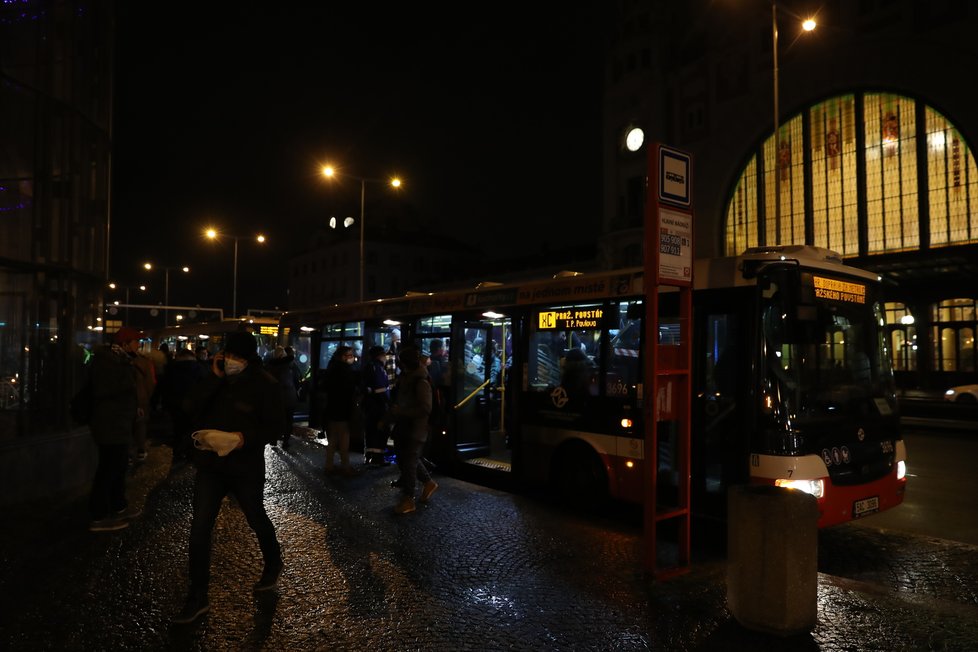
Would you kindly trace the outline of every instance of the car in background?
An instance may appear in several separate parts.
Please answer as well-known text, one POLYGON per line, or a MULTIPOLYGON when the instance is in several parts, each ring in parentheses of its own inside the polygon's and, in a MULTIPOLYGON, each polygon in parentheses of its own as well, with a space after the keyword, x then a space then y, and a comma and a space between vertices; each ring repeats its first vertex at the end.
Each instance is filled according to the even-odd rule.
POLYGON ((971 384, 969 385, 963 385, 950 388, 944 393, 944 400, 957 403, 966 403, 971 404, 978 403, 978 384, 971 384))

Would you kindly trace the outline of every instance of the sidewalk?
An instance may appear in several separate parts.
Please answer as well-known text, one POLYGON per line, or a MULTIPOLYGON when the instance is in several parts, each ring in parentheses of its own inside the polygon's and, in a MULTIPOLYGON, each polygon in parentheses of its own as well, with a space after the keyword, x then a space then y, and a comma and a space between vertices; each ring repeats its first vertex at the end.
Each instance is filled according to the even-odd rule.
POLYGON ((699 559, 688 574, 659 584, 641 573, 641 526, 621 518, 576 516, 542 501, 436 476, 441 486, 429 504, 406 516, 393 515, 395 467, 374 468, 348 479, 327 478, 321 473, 322 449, 317 441, 297 440, 289 451, 268 448, 266 502, 284 548, 286 564, 278 592, 257 598, 250 590, 262 567, 256 541, 233 502, 224 506, 215 531, 210 613, 192 626, 171 626, 169 619, 181 606, 186 586, 192 468, 169 469, 169 448, 152 447, 148 461, 134 470, 130 496, 146 513, 129 528, 115 533, 89 534, 83 500, 15 514, 0 539, 0 649, 13 650, 575 650, 974 650, 978 644, 978 547, 850 525, 824 532, 819 537, 818 626, 810 635, 784 639, 747 631, 734 621, 725 607, 724 563, 717 559, 699 559))

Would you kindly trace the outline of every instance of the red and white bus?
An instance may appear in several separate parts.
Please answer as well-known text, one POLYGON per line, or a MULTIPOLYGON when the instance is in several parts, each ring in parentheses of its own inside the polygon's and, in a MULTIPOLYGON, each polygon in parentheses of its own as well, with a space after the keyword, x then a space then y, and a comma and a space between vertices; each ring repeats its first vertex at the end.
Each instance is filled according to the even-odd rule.
MULTIPOLYGON (((286 313, 281 320, 281 336, 312 361, 313 372, 325 367, 334 348, 343 343, 363 352, 376 343, 390 349, 396 341, 415 341, 426 355, 438 339, 448 356, 432 370, 439 403, 429 454, 443 472, 486 481, 508 479, 513 487, 549 485, 575 500, 589 502, 607 496, 636 503, 644 497, 643 343, 643 275, 638 268, 429 293, 286 313)), ((843 264, 838 255, 823 249, 795 246, 751 250, 738 257, 698 261, 695 273, 691 421, 692 515, 723 514, 728 486, 747 483, 785 485, 817 497, 823 527, 893 508, 902 501, 906 482, 906 450, 900 433, 895 390, 884 336, 879 277, 843 264)), ((678 344, 678 319, 667 318, 675 292, 663 290, 659 300, 659 345, 678 344)), ((673 439, 660 427, 659 483, 680 481, 672 465, 673 439)), ((315 426, 319 394, 312 390, 309 411, 315 426)))

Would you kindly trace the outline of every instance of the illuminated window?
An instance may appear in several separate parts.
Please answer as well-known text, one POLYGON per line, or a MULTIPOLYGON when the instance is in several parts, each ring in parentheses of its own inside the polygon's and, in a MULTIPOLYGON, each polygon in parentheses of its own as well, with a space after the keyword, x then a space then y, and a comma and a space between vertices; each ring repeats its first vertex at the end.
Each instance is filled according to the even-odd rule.
POLYGON ((968 208, 969 203, 978 200, 978 177, 973 156, 960 133, 941 114, 927 107, 926 121, 930 224, 930 244, 934 247, 975 241, 978 237, 978 229, 970 224, 968 208))
POLYGON ((766 224, 765 229, 766 245, 805 243, 805 232, 804 179, 802 118, 799 114, 780 127, 780 152, 775 156, 776 141, 773 136, 766 141, 763 148, 764 160, 766 224), (775 192, 780 192, 779 204, 775 205, 775 192), (774 179, 777 172, 778 180, 774 179))
POLYGON ((851 94, 830 100, 812 108, 809 114, 811 141, 810 157, 812 182, 812 201, 814 244, 851 256, 858 255, 858 205, 856 187, 856 165, 855 98, 851 94))
POLYGON ((890 351, 894 371, 913 371, 917 369, 916 360, 917 340, 916 329, 913 316, 903 303, 888 302, 884 304, 886 327, 890 335, 890 351))
POLYGON ((757 158, 752 156, 743 174, 739 180, 732 199, 727 208, 726 231, 726 251, 732 253, 739 253, 744 251, 748 248, 758 246, 757 181, 757 158))
POLYGON ((788 120, 779 129, 780 151, 775 153, 775 136, 768 137, 746 164, 727 201, 724 246, 727 255, 736 255, 748 247, 762 244, 812 244, 836 251, 847 257, 919 249, 922 228, 934 247, 978 242, 978 198, 978 164, 961 134, 943 115, 907 97, 882 92, 838 96, 827 100, 788 120), (921 122, 927 141, 918 143, 918 126, 921 122), (861 195, 858 180, 861 175, 866 181, 861 195), (864 208, 865 224, 859 222, 861 204, 864 208), (805 186, 810 183, 811 193, 806 203, 805 186), (921 216, 929 216, 929 223, 920 223, 921 216))
POLYGON ((932 319, 934 323, 932 334, 934 345, 934 368, 943 371, 973 372, 976 368, 976 352, 974 342, 976 327, 976 314, 978 314, 978 301, 970 298, 946 300, 932 306, 932 319))

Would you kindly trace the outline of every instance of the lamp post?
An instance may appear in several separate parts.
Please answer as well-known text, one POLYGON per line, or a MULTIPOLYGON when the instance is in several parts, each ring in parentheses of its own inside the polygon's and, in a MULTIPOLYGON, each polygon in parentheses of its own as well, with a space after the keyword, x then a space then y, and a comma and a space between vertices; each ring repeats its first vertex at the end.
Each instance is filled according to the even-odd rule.
POLYGON ((232 311, 232 317, 237 317, 236 299, 237 291, 238 239, 254 239, 257 243, 262 244, 266 241, 265 235, 259 234, 252 236, 247 236, 223 234, 212 228, 208 228, 204 233, 207 238, 214 240, 222 236, 232 238, 234 242, 233 267, 233 288, 232 311))
POLYGON ((344 173, 340 174, 336 169, 328 165, 322 168, 322 175, 328 178, 336 176, 344 176, 360 181, 360 228, 359 251, 359 301, 362 302, 364 298, 365 260, 365 187, 368 182, 388 185, 395 189, 400 188, 402 181, 397 177, 393 177, 388 180, 364 178, 344 173))
MULTIPOLYGON (((189 266, 175 267, 168 267, 166 266, 161 268, 164 272, 165 281, 164 284, 164 326, 168 326, 169 294, 169 271, 176 269, 181 271, 188 274, 190 270, 189 266)), ((146 262, 143 266, 147 271, 151 271, 154 267, 151 262, 146 262)))
MULTIPOLYGON (((114 282, 109 282, 108 287, 113 290, 125 290, 125 319, 126 325, 129 325, 129 315, 130 293, 130 289, 137 289, 144 292, 148 289, 146 285, 140 285, 135 288, 132 288, 128 286, 121 286, 114 282)), ((116 306, 118 303, 116 300, 116 306)))
MULTIPOLYGON (((780 206, 781 200, 780 183, 781 167, 780 158, 779 110, 779 82, 778 49, 777 1, 771 0, 772 29, 773 79, 773 104, 774 142, 775 210, 775 236, 777 245, 781 245, 781 223, 780 206)), ((812 17, 802 21, 802 28, 809 32, 815 29, 816 23, 812 17)))

